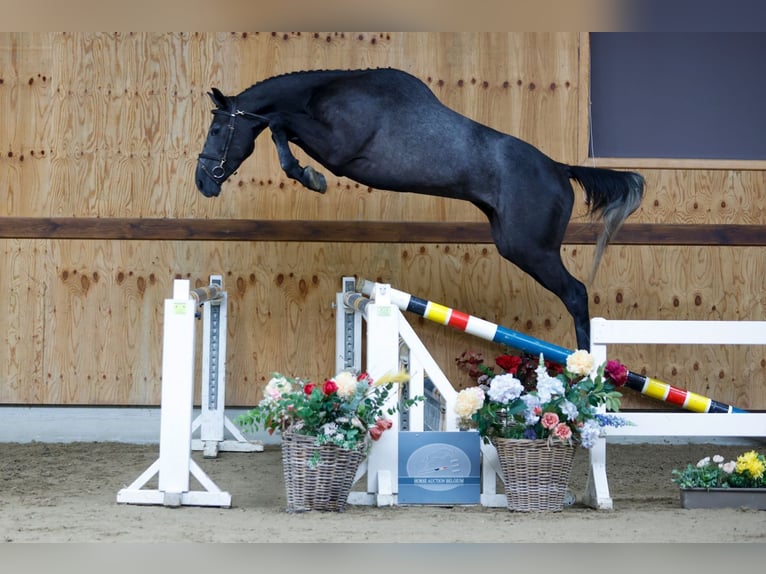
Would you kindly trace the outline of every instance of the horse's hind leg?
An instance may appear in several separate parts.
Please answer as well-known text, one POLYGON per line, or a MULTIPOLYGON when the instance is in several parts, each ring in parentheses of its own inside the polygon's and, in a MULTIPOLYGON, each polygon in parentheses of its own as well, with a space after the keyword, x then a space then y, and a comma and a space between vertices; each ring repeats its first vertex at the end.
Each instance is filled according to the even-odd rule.
POLYGON ((570 274, 564 266, 558 253, 538 254, 530 258, 529 252, 525 252, 521 257, 517 256, 510 260, 535 279, 544 287, 559 297, 573 319, 578 349, 590 350, 590 320, 588 306, 588 296, 586 286, 570 274))
POLYGON ((326 192, 326 182, 325 177, 310 166, 301 166, 290 150, 285 132, 276 125, 269 125, 272 135, 272 139, 275 144, 282 169, 288 177, 296 180, 309 189, 322 193, 326 192))
MULTIPOLYGON (((573 318, 578 349, 590 350, 590 320, 588 306, 588 295, 585 285, 571 275, 562 262, 560 252, 560 245, 563 232, 553 237, 539 237, 540 225, 544 225, 545 221, 538 221, 534 228, 527 228, 516 221, 512 226, 504 226, 499 218, 491 218, 493 237, 500 254, 532 277, 540 284, 558 297, 573 318)), ((546 229, 556 229, 555 225, 546 229)))

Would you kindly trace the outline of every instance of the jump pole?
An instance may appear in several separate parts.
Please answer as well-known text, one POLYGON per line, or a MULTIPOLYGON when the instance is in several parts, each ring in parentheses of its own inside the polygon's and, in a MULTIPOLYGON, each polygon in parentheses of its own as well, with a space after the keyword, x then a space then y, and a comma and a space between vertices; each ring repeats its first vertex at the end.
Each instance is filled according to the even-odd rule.
POLYGON ((117 503, 156 505, 175 507, 183 505, 231 507, 231 495, 219 489, 191 457, 191 439, 195 362, 195 310, 196 304, 218 296, 221 290, 218 286, 195 289, 192 296, 188 280, 174 280, 173 299, 165 299, 164 306, 163 351, 160 436, 159 458, 129 486, 120 490, 117 495, 117 503), (205 490, 190 491, 190 473, 205 490), (143 488, 156 474, 158 478, 156 490, 143 488))
POLYGON ((259 441, 249 441, 225 414, 225 376, 228 304, 228 294, 223 288, 223 279, 221 275, 211 275, 208 286, 192 290, 190 294, 202 307, 203 335, 202 333, 201 411, 192 424, 192 434, 199 430, 199 439, 192 438, 192 450, 203 451, 204 458, 216 458, 219 451, 238 452, 260 452, 264 450, 263 443, 259 441), (226 430, 234 439, 226 439, 226 430))
MULTIPOLYGON (((566 364, 567 357, 575 351, 563 348, 431 301, 419 298, 405 292, 390 288, 388 294, 391 302, 401 310, 413 313, 431 321, 452 327, 483 339, 534 354, 543 354, 546 359, 561 364, 566 364)), ((629 370, 626 386, 648 397, 675 405, 688 411, 700 413, 743 413, 747 411, 711 399, 629 370)), ((361 278, 357 283, 357 291, 367 296, 373 294, 375 283, 361 278)))

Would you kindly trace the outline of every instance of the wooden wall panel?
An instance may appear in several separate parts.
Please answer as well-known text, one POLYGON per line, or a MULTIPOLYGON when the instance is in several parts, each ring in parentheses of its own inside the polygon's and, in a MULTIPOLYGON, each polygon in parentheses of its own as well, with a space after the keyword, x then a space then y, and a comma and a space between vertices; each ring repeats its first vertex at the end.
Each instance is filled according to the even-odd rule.
MULTIPOLYGON (((328 173, 328 192, 320 196, 284 177, 268 134, 258 140, 255 153, 215 200, 202 197, 192 183, 195 166, 211 117, 207 92, 213 85, 232 95, 268 76, 302 69, 395 66, 422 78, 445 104, 485 124, 525 139, 560 161, 577 162, 581 106, 580 35, 574 33, 80 33, 0 34, 0 216, 229 219, 484 222, 483 214, 466 202, 369 189, 328 173)), ((402 289, 569 348, 575 345, 571 319, 557 299, 497 255, 493 245, 175 241, 55 240, 4 238, 0 280, 8 295, 0 324, 6 343, 0 351, 0 403, 158 405, 160 393, 162 301, 171 294, 173 277, 190 278, 195 286, 205 284, 210 273, 223 272, 230 303, 227 403, 241 406, 253 405, 273 369, 314 378, 330 375, 334 361, 334 298, 343 274, 382 280, 402 289)), ((763 319, 766 312, 762 278, 766 268, 762 247, 618 245, 608 249, 590 293, 592 316, 640 319, 763 319)), ((766 224, 766 171, 719 169, 642 169, 647 181, 646 199, 630 223, 667 224, 766 224)), ((766 409, 766 361, 763 349, 657 349, 643 346, 618 350, 628 367, 743 408, 766 409)), ((463 350, 482 350, 491 358, 499 351, 491 344, 411 316, 412 324, 457 386, 470 383, 453 365, 463 350)), ((594 247, 570 244, 561 249, 567 266, 578 278, 588 277, 594 247)), ((626 397, 626 406, 663 408, 632 393, 626 397)), ((581 192, 577 190, 573 222, 586 220, 581 192)))
POLYGON ((48 161, 51 151, 44 135, 49 121, 51 105, 51 89, 52 49, 47 35, 39 33, 2 33, 0 39, 0 168, 3 175, 0 179, 3 213, 36 213, 43 205, 44 190, 48 183, 48 161))
MULTIPOLYGON (((394 287, 571 349, 574 345, 571 319, 558 300, 485 246, 461 245, 204 242, 36 241, 18 242, 6 239, 4 280, 9 297, 5 321, 7 370, 3 401, 40 404, 157 404, 160 397, 162 301, 171 295, 173 278, 189 278, 194 286, 206 285, 210 273, 222 273, 229 298, 229 350, 227 358, 227 404, 243 406, 253 405, 272 370, 314 378, 331 375, 334 363, 334 299, 343 275, 390 282, 394 287)), ((750 259, 752 248, 719 248, 713 261, 685 257, 683 249, 619 246, 609 251, 591 292, 591 315, 614 318, 691 319, 750 319, 762 317, 766 301, 757 288, 764 267, 756 267, 730 284, 718 280, 687 293, 669 294, 665 282, 619 271, 628 264, 700 276, 726 267, 726 262, 750 259), (729 299, 747 302, 743 308, 731 306, 729 299)), ((766 348, 627 347, 615 349, 613 354, 633 370, 743 408, 763 408, 766 403, 766 348)), ((408 319, 449 377, 460 387, 471 383, 454 365, 455 358, 465 350, 483 351, 490 360, 504 350, 496 345, 410 315, 408 319)), ((565 263, 578 274, 589 270, 592 247, 567 251, 565 263)), ((627 390, 626 407, 667 408, 662 404, 627 390)))
POLYGON ((2 308, 0 318, 0 403, 13 403, 36 404, 45 401, 45 391, 42 375, 45 351, 43 327, 47 318, 45 312, 45 302, 48 290, 43 278, 42 265, 45 260, 46 245, 44 241, 0 240, 0 280, 2 284, 2 308))
POLYGON ((259 139, 255 154, 225 188, 226 201, 205 199, 193 185, 194 164, 209 126, 211 104, 206 93, 213 85, 232 95, 269 76, 292 71, 321 68, 397 66, 411 72, 430 84, 435 93, 448 105, 481 122, 529 140, 557 158, 572 161, 576 158, 577 34, 450 33, 212 34, 49 33, 36 36, 5 36, 4 58, 11 60, 16 52, 29 53, 28 43, 47 57, 34 57, 0 87, 0 97, 23 117, 39 118, 25 127, 42 145, 22 141, 17 128, 8 150, 16 154, 45 149, 49 178, 39 178, 25 202, 12 205, 7 215, 54 215, 146 217, 245 217, 277 219, 358 218, 373 219, 482 220, 480 212, 462 202, 408 194, 372 193, 344 179, 327 174, 330 189, 325 196, 311 193, 284 177, 268 134, 259 139), (32 64, 40 78, 25 69, 32 64))

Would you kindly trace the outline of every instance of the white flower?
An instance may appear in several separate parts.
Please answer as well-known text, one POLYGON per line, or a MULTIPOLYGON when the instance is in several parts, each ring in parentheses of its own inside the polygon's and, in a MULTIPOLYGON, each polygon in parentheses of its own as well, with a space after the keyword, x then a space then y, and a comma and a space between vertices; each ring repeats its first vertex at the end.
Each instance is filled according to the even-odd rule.
POLYGON ((571 402, 565 399, 561 404, 561 409, 563 413, 567 416, 568 420, 572 421, 576 419, 579 413, 577 407, 571 402))
POLYGON ((538 380, 542 379, 544 377, 548 376, 548 371, 545 365, 544 360, 543 353, 540 353, 539 358, 538 365, 535 370, 536 375, 538 380))
POLYGON ((483 405, 485 395, 483 390, 478 387, 470 387, 460 391, 456 397, 455 412, 460 419, 470 419, 473 414, 483 405))
POLYGON ((338 386, 337 394, 342 398, 347 399, 354 395, 358 387, 358 379, 351 371, 343 371, 334 376, 333 380, 338 386))
POLYGON ((709 464, 710 462, 710 457, 704 457, 703 459, 699 460, 696 466, 699 468, 701 468, 709 464))
POLYGON ((530 426, 535 424, 540 420, 540 416, 535 414, 535 409, 541 406, 540 398, 535 395, 527 394, 520 397, 526 406, 524 413, 525 421, 525 425, 530 426))
POLYGON ((563 395, 565 391, 563 382, 556 377, 552 377, 546 374, 543 378, 538 379, 537 388, 537 393, 542 403, 548 403, 554 395, 563 395))
POLYGON ((567 370, 574 374, 584 376, 589 374, 593 370, 595 362, 593 356, 585 350, 578 350, 567 356, 566 366, 567 370))
POLYGON ((275 374, 268 382, 264 389, 264 397, 263 402, 267 403, 278 400, 285 394, 293 391, 293 385, 287 378, 281 375, 275 374))
POLYGON ((331 423, 327 423, 320 428, 320 430, 325 436, 331 437, 337 434, 338 428, 337 424, 333 422, 329 422, 331 423))
POLYGON ((712 461, 717 464, 720 464, 724 462, 724 458, 720 455, 715 455, 712 457, 712 461))
POLYGON ((730 461, 721 465, 720 467, 722 471, 728 474, 730 474, 734 472, 736 468, 736 461, 730 461))
POLYGON ((519 397, 522 393, 524 388, 521 382, 510 374, 504 374, 495 377, 490 383, 490 387, 487 394, 492 401, 499 403, 507 403, 519 397))

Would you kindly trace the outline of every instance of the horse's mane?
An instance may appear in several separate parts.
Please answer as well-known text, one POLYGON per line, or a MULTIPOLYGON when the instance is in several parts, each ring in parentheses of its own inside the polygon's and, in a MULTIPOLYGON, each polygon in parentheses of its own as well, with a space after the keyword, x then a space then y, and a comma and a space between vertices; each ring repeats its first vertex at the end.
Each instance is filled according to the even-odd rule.
POLYGON ((272 76, 261 80, 251 85, 248 89, 252 88, 259 85, 269 83, 269 82, 301 75, 304 74, 324 74, 347 73, 354 73, 381 70, 394 70, 394 68, 388 67, 379 67, 375 68, 343 69, 324 69, 302 70, 296 70, 272 76))

